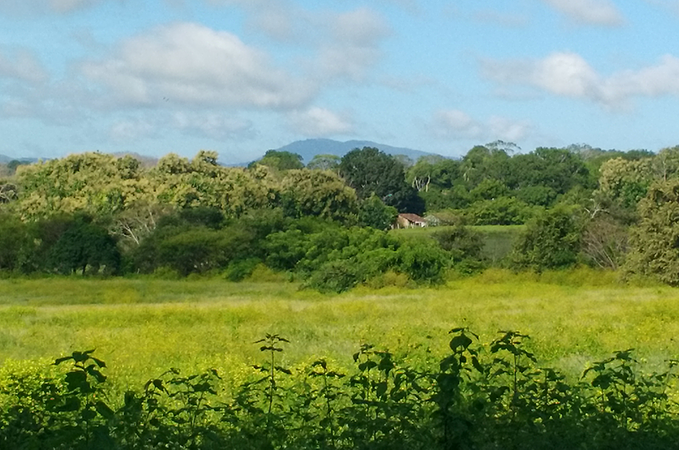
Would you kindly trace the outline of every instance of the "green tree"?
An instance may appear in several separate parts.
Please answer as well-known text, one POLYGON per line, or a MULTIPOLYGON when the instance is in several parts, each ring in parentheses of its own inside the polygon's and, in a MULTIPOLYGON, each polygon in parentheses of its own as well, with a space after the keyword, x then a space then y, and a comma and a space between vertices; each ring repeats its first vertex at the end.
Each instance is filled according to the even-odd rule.
POLYGON ((113 274, 117 273, 120 267, 121 258, 114 238, 109 235, 106 229, 93 223, 86 217, 80 217, 68 228, 50 250, 49 265, 51 269, 63 274, 69 274, 78 271, 85 275, 88 270, 92 273, 98 273, 113 274))
POLYGON ((515 225, 525 223, 533 214, 533 209, 523 202, 513 197, 500 197, 490 200, 482 200, 474 203, 466 209, 465 214, 474 225, 515 225))
POLYGON ((485 146, 475 146, 466 154, 461 163, 460 170, 464 181, 471 190, 483 181, 487 179, 494 179, 506 183, 510 168, 510 157, 503 148, 489 148, 485 146))
POLYGON ((23 261, 28 256, 32 243, 32 237, 29 232, 29 228, 16 217, 12 215, 0 213, 0 271, 13 271, 21 269, 23 261))
POLYGON ((530 153, 518 155, 511 158, 510 169, 511 175, 506 184, 513 189, 521 188, 529 186, 544 186, 552 189, 559 194, 564 194, 577 185, 594 189, 595 181, 591 176, 584 161, 577 155, 565 149, 549 148, 541 147, 530 153))
POLYGON ((394 224, 398 214, 397 210, 393 207, 385 205, 375 194, 367 199, 363 200, 360 205, 358 217, 358 222, 360 226, 365 226, 374 228, 380 230, 387 230, 394 224))
POLYGON ((517 241, 513 249, 511 257, 513 267, 521 269, 531 269, 537 272, 549 269, 557 269, 569 267, 576 264, 580 250, 582 234, 580 220, 573 208, 558 207, 544 212, 528 223, 526 228, 517 241))
POLYGON ((628 208, 635 208, 640 199, 644 197, 647 193, 648 189, 654 178, 653 169, 653 159, 648 158, 637 160, 628 160, 621 158, 616 158, 606 161, 601 167, 599 181, 599 190, 602 194, 628 208))
POLYGON ((311 161, 306 165, 307 169, 316 170, 327 170, 336 171, 338 168, 341 161, 341 158, 338 156, 330 154, 318 154, 313 157, 311 161))
POLYGON ((0 204, 4 204, 12 202, 18 199, 18 189, 17 185, 11 182, 0 179, 0 204))
POLYGON ((279 171, 283 171, 295 169, 300 169, 304 168, 303 159, 301 155, 286 151, 268 150, 262 158, 250 164, 250 169, 256 165, 263 165, 279 171))
POLYGON ((445 270, 448 265, 449 257, 435 242, 429 239, 412 239, 405 242, 399 247, 398 251, 400 262, 400 270, 408 275, 410 279, 419 283, 435 284, 442 283, 445 270))
POLYGON ((291 217, 314 216, 326 219, 345 221, 355 220, 358 210, 358 201, 355 191, 346 185, 340 177, 333 172, 307 169, 293 169, 286 172, 280 184, 280 193, 283 208, 291 217))
POLYGON ((406 183, 404 166, 392 157, 375 148, 364 147, 366 148, 352 150, 343 157, 339 169, 341 174, 349 186, 355 189, 359 199, 365 199, 374 194, 382 200, 385 204, 396 207, 399 211, 404 212, 422 213, 424 209, 424 202, 418 197, 415 189, 406 183))
POLYGON ((483 241, 479 233, 461 225, 448 228, 432 233, 432 238, 436 240, 441 248, 451 253, 454 260, 459 261, 466 259, 480 259, 483 246, 483 241))
POLYGON ((679 285, 679 178, 655 183, 649 189, 646 197, 639 202, 638 209, 640 220, 638 224, 632 228, 630 233, 629 254, 624 269, 629 273, 633 273, 652 277, 662 282, 675 286, 679 285))
POLYGON ((505 184, 499 180, 495 179, 485 179, 470 191, 471 198, 477 201, 480 200, 492 200, 509 195, 509 190, 505 184))
POLYGON ((65 158, 46 161, 18 167, 16 178, 21 190, 18 201, 18 208, 24 218, 35 218, 79 212, 92 215, 111 215, 126 208, 129 203, 151 195, 151 186, 143 180, 139 162, 128 156, 119 159, 114 156, 98 153, 71 154, 65 158))
POLYGON ((427 155, 419 158, 415 164, 407 170, 407 182, 419 191, 427 191, 431 188, 436 188, 440 190, 449 189, 453 188, 458 183, 462 183, 461 162, 436 155, 427 155))

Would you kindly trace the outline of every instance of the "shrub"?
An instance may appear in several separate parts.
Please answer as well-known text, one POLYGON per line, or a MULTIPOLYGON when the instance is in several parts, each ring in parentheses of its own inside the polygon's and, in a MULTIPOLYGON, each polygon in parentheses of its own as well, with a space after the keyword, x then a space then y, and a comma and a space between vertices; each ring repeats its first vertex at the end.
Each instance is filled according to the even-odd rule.
POLYGON ((257 266, 262 263, 260 259, 253 258, 246 259, 234 262, 227 267, 226 277, 228 280, 236 282, 237 281, 241 281, 250 276, 251 276, 257 266))
POLYGON ((438 243, 441 248, 451 253, 453 260, 458 261, 469 258, 474 259, 480 259, 483 246, 483 241, 480 234, 462 225, 456 225, 454 227, 434 232, 432 236, 438 243))
POLYGON ((583 254, 592 265, 605 269, 617 270, 624 262, 628 249, 628 228, 610 216, 602 214, 587 223, 583 235, 583 254))
POLYGON ((468 213, 474 225, 514 225, 523 223, 532 215, 532 209, 525 203, 512 197, 501 197, 491 200, 485 200, 476 202, 469 207, 468 213))
POLYGON ((272 282, 281 283, 286 281, 285 273, 275 272, 268 267, 262 263, 258 263, 253 269, 250 274, 248 278, 249 281, 254 282, 270 283, 272 282))
POLYGON ((400 271, 407 274, 412 280, 419 283, 436 284, 443 282, 443 275, 449 258, 445 251, 438 247, 434 241, 421 239, 423 240, 410 240, 404 243, 398 250, 400 261, 400 271))
POLYGON ((358 269, 352 261, 346 260, 336 260, 325 263, 312 273, 306 284, 307 286, 325 293, 331 292, 340 293, 348 290, 356 286, 362 279, 358 269))
POLYGON ((388 288, 386 287, 405 288, 411 283, 407 275, 393 270, 389 270, 387 271, 376 275, 367 279, 364 283, 369 287, 375 289, 388 288))
POLYGON ((558 269, 573 266, 577 261, 581 243, 581 228, 579 219, 572 208, 559 207, 542 214, 529 223, 515 244, 510 258, 512 266, 518 269, 529 268, 538 272, 547 269, 558 269))
POLYGON ((362 201, 359 208, 358 221, 360 226, 371 227, 380 230, 387 230, 393 225, 398 215, 396 208, 384 204, 374 193, 371 197, 362 201))

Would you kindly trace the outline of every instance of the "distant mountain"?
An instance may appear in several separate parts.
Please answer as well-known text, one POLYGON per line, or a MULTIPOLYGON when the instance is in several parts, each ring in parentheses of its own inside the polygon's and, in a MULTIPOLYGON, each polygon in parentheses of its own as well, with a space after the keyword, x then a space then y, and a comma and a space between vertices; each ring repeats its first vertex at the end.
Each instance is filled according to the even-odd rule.
POLYGON ((354 140, 343 142, 327 139, 307 139, 293 142, 277 149, 277 151, 286 151, 302 155, 304 163, 308 163, 315 155, 324 154, 336 155, 341 157, 353 149, 367 147, 373 147, 391 155, 405 155, 415 161, 422 156, 433 155, 433 153, 407 148, 395 147, 370 141, 354 140))
POLYGON ((17 158, 11 157, 4 155, 0 155, 0 163, 2 164, 6 164, 14 160, 18 160, 22 162, 33 163, 33 162, 37 162, 39 160, 36 158, 17 158))

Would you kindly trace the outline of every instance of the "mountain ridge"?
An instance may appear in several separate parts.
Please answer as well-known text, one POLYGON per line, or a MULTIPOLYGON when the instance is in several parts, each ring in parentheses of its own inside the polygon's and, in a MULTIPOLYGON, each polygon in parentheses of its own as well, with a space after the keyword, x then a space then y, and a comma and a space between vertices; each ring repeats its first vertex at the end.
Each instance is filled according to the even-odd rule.
POLYGON ((391 155, 404 155, 414 160, 422 156, 435 155, 434 153, 403 147, 397 147, 366 140, 360 140, 338 141, 330 139, 308 139, 304 140, 298 140, 274 150, 279 151, 286 151, 298 154, 302 157, 305 164, 309 162, 314 156, 322 154, 329 154, 341 157, 350 151, 356 149, 360 149, 364 147, 373 147, 391 155))
MULTIPOLYGON (((438 155, 435 153, 404 147, 398 147, 367 140, 358 140, 340 141, 322 138, 295 141, 273 150, 280 151, 287 151, 293 153, 299 154, 302 158, 305 164, 312 160, 314 156, 324 154, 335 155, 341 157, 350 151, 356 149, 361 149, 365 147, 371 147, 376 148, 390 155, 404 155, 415 161, 422 156, 438 155)), ((132 156, 140 160, 144 166, 151 166, 158 162, 159 158, 131 152, 114 152, 109 154, 119 157, 126 155, 132 156)), ((36 162, 41 158, 12 157, 0 154, 0 164, 6 164, 13 160, 17 160, 27 162, 36 162)), ((228 166, 247 166, 248 162, 235 163, 220 155, 220 164, 228 166)), ((263 154, 256 159, 260 159, 265 154, 263 154)))

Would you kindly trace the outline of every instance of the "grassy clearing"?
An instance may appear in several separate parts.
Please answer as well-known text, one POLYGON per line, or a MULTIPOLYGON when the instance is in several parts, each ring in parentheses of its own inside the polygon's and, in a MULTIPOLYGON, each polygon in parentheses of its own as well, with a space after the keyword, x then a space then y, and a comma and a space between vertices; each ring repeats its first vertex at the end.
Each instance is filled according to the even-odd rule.
POLYGON ((0 281, 0 360, 52 358, 78 350, 97 348, 97 355, 109 363, 109 373, 119 382, 137 385, 173 366, 190 372, 213 366, 228 372, 242 370, 245 364, 261 360, 257 346, 252 343, 266 333, 278 333, 292 341, 283 355, 287 364, 303 363, 316 356, 327 356, 349 367, 352 354, 362 342, 369 342, 415 359, 436 359, 446 352, 447 332, 454 326, 468 326, 481 335, 484 342, 490 341, 498 330, 518 330, 533 337, 530 345, 544 365, 559 367, 575 377, 589 362, 606 356, 612 351, 636 347, 638 356, 648 361, 651 367, 679 354, 679 291, 665 286, 633 286, 618 284, 615 275, 584 270, 541 275, 518 274, 492 269, 476 277, 450 281, 446 287, 422 289, 358 289, 339 296, 325 296, 309 291, 300 291, 294 283, 230 283, 219 280, 172 280, 132 279, 88 280, 69 278, 0 281))
MULTIPOLYGON (((468 228, 472 229, 480 234, 483 242, 482 256, 493 266, 499 265, 502 261, 511 251, 513 245, 521 232, 525 229, 525 225, 512 225, 506 226, 488 225, 482 226, 469 226, 468 228)), ((438 227, 412 228, 390 230, 394 234, 411 238, 424 237, 431 237, 432 233, 452 228, 452 226, 442 226, 438 227)))

